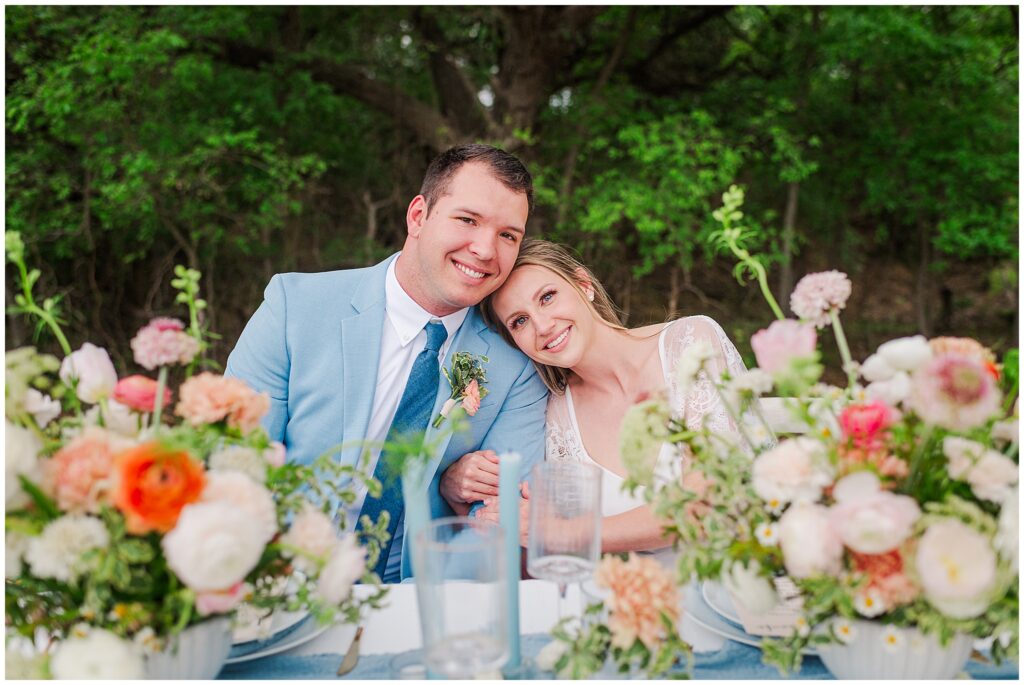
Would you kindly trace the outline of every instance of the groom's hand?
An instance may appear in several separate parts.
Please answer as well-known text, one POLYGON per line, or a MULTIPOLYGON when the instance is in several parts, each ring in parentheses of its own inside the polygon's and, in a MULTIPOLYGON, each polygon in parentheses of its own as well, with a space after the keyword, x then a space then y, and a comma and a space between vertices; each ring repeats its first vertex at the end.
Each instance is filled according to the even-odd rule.
POLYGON ((466 454, 448 468, 443 475, 440 482, 440 493, 455 510, 457 506, 480 501, 486 498, 498 495, 499 473, 499 459, 494 451, 484 450, 466 454))

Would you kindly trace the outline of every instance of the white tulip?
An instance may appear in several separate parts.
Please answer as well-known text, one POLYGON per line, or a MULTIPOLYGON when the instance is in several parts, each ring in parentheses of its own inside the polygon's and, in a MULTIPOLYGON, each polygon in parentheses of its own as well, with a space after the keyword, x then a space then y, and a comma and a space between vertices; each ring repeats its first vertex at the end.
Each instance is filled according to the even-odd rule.
POLYGON ((927 339, 922 335, 895 339, 881 344, 876 353, 883 358, 887 364, 895 370, 913 372, 931 359, 933 353, 927 339))
POLYGON ((78 398, 84 402, 95 404, 112 393, 117 383, 117 374, 106 350, 86 342, 81 348, 65 358, 62 362, 59 373, 61 380, 70 387, 74 384, 78 398))

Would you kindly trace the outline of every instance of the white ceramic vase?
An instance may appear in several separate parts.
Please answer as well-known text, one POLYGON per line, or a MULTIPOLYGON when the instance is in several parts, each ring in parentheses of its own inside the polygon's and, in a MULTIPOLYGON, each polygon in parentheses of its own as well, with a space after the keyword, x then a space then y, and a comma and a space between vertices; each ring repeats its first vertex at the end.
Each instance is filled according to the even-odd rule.
POLYGON ((849 635, 846 644, 831 644, 817 647, 819 655, 825 665, 837 679, 859 679, 863 680, 886 679, 953 679, 962 671, 972 651, 973 640, 969 635, 958 634, 943 647, 936 636, 924 634, 916 628, 901 628, 864 620, 847 621, 849 635))
POLYGON ((226 617, 219 617, 190 626, 170 641, 163 651, 147 654, 146 671, 148 679, 170 680, 197 679, 209 680, 215 678, 222 668, 232 646, 232 633, 230 619, 226 617))

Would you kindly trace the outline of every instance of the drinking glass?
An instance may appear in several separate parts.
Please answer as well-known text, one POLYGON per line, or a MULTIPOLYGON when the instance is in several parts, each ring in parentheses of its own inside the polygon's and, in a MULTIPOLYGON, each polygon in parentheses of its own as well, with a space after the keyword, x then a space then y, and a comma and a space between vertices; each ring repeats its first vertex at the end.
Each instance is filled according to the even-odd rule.
POLYGON ((601 472, 597 466, 578 462, 540 462, 531 471, 527 570, 531 576, 556 582, 559 592, 559 619, 563 618, 563 606, 568 583, 584 581, 592 575, 600 555, 601 519, 601 472))
POLYGON ((433 521, 416 533, 413 546, 415 578, 426 666, 430 672, 452 679, 468 679, 500 669, 509 656, 507 590, 508 576, 505 563, 504 536, 501 527, 493 522, 466 517, 448 517, 433 521))

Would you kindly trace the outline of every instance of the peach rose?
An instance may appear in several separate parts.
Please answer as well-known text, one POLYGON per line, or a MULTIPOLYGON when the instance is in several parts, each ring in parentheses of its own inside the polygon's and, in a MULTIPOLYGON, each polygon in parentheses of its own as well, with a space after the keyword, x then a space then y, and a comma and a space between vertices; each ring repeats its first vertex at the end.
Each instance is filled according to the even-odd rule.
POLYGON ((208 372, 204 372, 189 379, 180 388, 176 414, 195 426, 226 421, 229 426, 246 433, 256 428, 270 406, 269 396, 265 393, 258 393, 251 389, 244 381, 234 378, 228 378, 208 372))
POLYGON ((133 534, 143 534, 153 531, 163 533, 173 529, 184 506, 200 499, 205 482, 205 476, 202 464, 185 451, 171 450, 157 442, 148 442, 119 455, 116 461, 117 482, 113 496, 115 506, 125 515, 127 530, 133 534))
POLYGON ((481 401, 480 390, 477 380, 473 379, 467 386, 462 396, 462 407, 469 416, 474 416, 479 409, 481 401))
POLYGON ((47 491, 52 492, 59 508, 63 511, 78 513, 98 513, 102 502, 109 500, 116 454, 132 446, 132 441, 97 426, 87 426, 81 434, 66 444, 44 466, 44 476, 47 491))
MULTIPOLYGON (((158 382, 142 375, 132 375, 118 381, 113 393, 113 399, 137 411, 150 413, 154 412, 158 382)), ((170 405, 172 394, 170 389, 165 388, 163 398, 162 406, 166 407, 170 405)))

